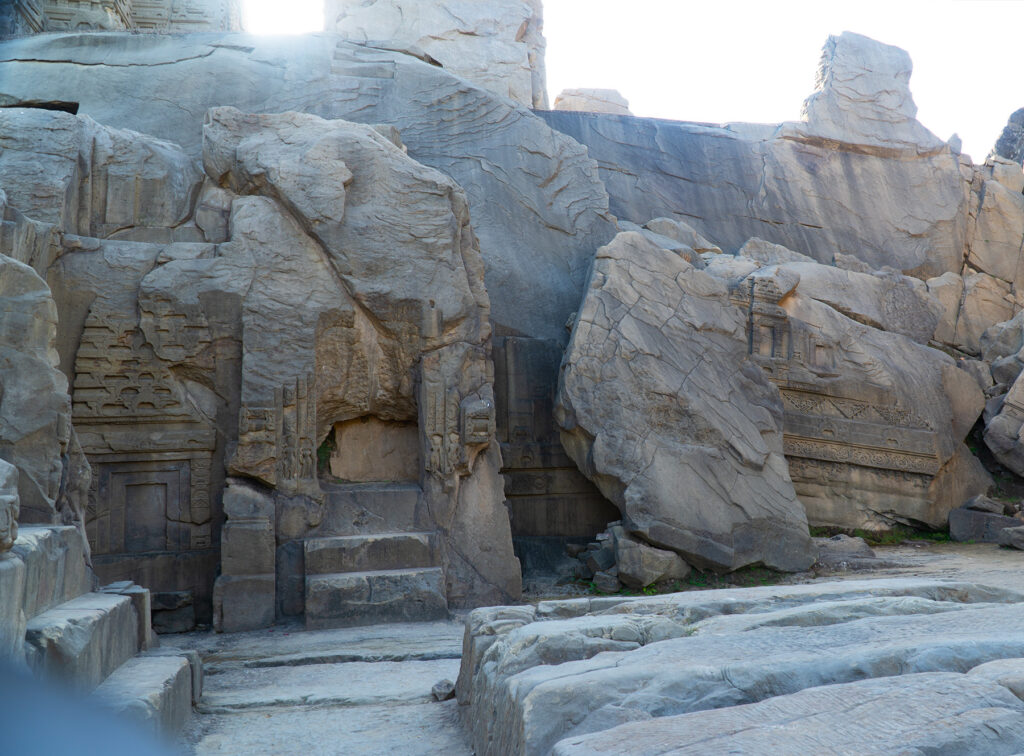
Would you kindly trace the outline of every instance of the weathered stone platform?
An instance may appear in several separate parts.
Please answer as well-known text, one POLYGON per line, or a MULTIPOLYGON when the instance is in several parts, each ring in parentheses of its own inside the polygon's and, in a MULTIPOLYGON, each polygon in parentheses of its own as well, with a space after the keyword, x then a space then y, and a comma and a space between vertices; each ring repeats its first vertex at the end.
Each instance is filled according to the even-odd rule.
POLYGON ((904 695, 909 702, 898 715, 875 722, 886 734, 870 753, 895 753, 909 741, 938 749, 991 725, 998 731, 987 747, 963 753, 1016 753, 1024 733, 1024 710, 1007 688, 981 681, 949 685, 985 662, 1024 657, 1024 592, 963 582, 910 579, 882 579, 678 594, 655 598, 614 598, 540 602, 537 606, 479 609, 468 616, 459 692, 478 754, 677 753, 731 753, 736 746, 761 754, 845 752, 824 734, 854 724, 849 702, 882 711, 888 698, 904 695), (934 692, 944 684, 950 692, 934 712, 928 708, 934 692), (697 745, 709 710, 717 710, 709 720, 711 744, 697 745), (831 690, 836 683, 852 683, 848 696, 831 690), (782 738, 771 725, 793 720, 782 738), (946 710, 954 724, 932 727, 946 710))

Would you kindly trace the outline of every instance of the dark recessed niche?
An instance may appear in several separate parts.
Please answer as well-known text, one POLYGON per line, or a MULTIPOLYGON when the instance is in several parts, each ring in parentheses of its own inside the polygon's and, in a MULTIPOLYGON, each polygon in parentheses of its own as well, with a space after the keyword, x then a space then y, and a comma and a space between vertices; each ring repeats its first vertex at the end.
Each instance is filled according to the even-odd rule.
POLYGON ((75 102, 53 101, 24 101, 0 106, 3 108, 32 108, 55 111, 59 111, 77 115, 79 108, 79 103, 75 102))

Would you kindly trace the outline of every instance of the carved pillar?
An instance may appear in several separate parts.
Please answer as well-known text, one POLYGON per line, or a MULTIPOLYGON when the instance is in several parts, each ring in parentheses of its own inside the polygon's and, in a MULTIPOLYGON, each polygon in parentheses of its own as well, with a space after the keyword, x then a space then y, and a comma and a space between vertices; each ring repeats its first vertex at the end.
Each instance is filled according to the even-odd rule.
POLYGON ((275 504, 272 496, 242 482, 230 481, 223 500, 225 514, 228 519, 222 530, 221 549, 221 574, 214 586, 214 627, 217 632, 238 632, 271 626, 275 618, 276 573, 275 504))

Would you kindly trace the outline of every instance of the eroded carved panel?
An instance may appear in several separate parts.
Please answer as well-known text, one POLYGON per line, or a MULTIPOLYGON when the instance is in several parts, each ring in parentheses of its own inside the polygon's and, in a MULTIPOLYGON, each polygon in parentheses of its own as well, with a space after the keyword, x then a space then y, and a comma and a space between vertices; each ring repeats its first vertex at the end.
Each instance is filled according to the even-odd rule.
MULTIPOLYGON (((76 359, 72 402, 74 423, 83 449, 96 469, 85 522, 94 555, 189 551, 210 548, 212 539, 210 490, 212 459, 216 443, 216 432, 186 403, 181 385, 147 342, 144 336, 127 315, 94 310, 88 316, 76 359)), ((195 338, 208 342, 208 334, 195 338)))
POLYGON ((318 491, 316 451, 316 396, 314 378, 312 374, 296 378, 293 383, 275 389, 274 407, 244 406, 240 409, 238 449, 231 465, 234 470, 255 477, 285 493, 291 494, 318 491))
POLYGON ((838 485, 868 476, 876 489, 926 497, 929 485, 942 466, 936 430, 912 411, 896 406, 894 396, 889 402, 886 391, 870 390, 871 401, 845 394, 850 388, 838 369, 835 345, 824 342, 816 332, 801 321, 793 322, 778 303, 785 294, 771 277, 751 279, 749 286, 736 289, 731 299, 748 313, 749 352, 780 390, 783 406, 784 450, 798 494, 823 481, 838 485))

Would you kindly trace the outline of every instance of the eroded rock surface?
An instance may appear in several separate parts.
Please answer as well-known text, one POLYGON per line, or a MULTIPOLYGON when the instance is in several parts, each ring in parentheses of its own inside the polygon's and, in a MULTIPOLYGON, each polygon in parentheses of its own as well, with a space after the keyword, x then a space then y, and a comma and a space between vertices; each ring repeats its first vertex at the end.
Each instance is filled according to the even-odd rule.
POLYGON ((969 675, 950 673, 927 673, 816 687, 749 705, 628 724, 598 734, 564 739, 550 752, 555 756, 624 753, 648 756, 667 753, 695 756, 716 753, 755 753, 778 756, 818 753, 843 755, 948 752, 976 756, 1024 748, 1024 704, 1008 687, 969 675))
POLYGON ((562 368, 556 415, 565 447, 581 469, 623 511, 625 528, 657 546, 672 549, 697 566, 728 570, 758 562, 781 569, 803 569, 814 561, 804 513, 792 487, 781 448, 781 408, 777 391, 754 364, 746 359, 746 327, 741 311, 729 302, 726 287, 672 253, 661 249, 639 234, 627 231, 597 253, 589 285, 562 368))
MULTIPOLYGON (((479 609, 468 617, 459 694, 461 703, 469 705, 475 745, 480 754, 533 754, 568 745, 593 732, 613 737, 616 727, 631 722, 654 740, 672 715, 719 710, 721 720, 743 716, 745 704, 788 696, 803 691, 815 699, 818 686, 926 672, 964 672, 984 662, 1021 657, 1024 635, 1014 629, 1024 606, 1019 593, 977 585, 898 579, 693 593, 646 599, 604 598, 541 603, 537 606, 479 609)), ((915 689, 914 678, 898 677, 910 696, 915 689)), ((934 703, 923 695, 922 708, 934 703)))
POLYGON ((401 49, 427 56, 455 74, 489 90, 530 107, 547 108, 542 5, 540 0, 493 0, 483 3, 472 0, 418 0, 412 3, 401 0, 371 0, 366 3, 349 0, 331 0, 326 4, 327 28, 356 42, 388 49, 401 49))
POLYGON ((585 147, 553 130, 531 112, 430 64, 404 54, 350 43, 330 34, 294 38, 223 34, 171 36, 92 35, 40 35, 4 42, 0 56, 0 100, 5 103, 59 101, 79 103, 79 114, 179 144, 194 159, 201 157, 203 117, 210 107, 232 106, 249 113, 308 112, 322 117, 396 126, 411 157, 450 176, 465 190, 485 263, 494 323, 504 333, 564 341, 564 322, 578 306, 583 281, 594 250, 614 235, 605 188, 585 147), (131 87, 125 84, 124 71, 131 70, 131 87))
POLYGON ((618 90, 608 89, 580 88, 563 90, 556 98, 554 104, 554 110, 601 113, 616 115, 632 115, 628 101, 618 90))

